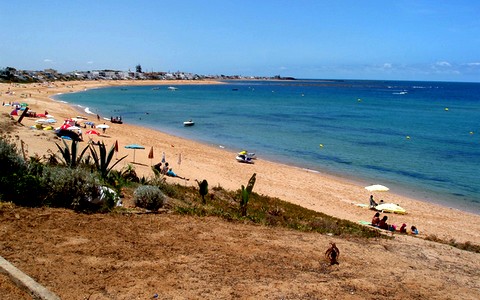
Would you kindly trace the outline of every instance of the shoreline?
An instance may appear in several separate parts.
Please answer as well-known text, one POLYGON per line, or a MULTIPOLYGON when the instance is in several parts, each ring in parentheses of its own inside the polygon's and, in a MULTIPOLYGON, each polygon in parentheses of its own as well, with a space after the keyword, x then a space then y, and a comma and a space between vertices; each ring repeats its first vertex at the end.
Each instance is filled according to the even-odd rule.
MULTIPOLYGON (((399 183, 391 179, 387 180, 380 180, 399 196, 415 199, 420 201, 438 205, 451 209, 455 209, 476 215, 480 215, 479 205, 475 205, 477 198, 463 199, 457 198, 451 193, 442 193, 418 184, 414 181, 407 183, 399 183)), ((361 173, 361 176, 336 169, 316 166, 311 169, 312 165, 304 162, 300 163, 293 161, 284 161, 274 154, 266 155, 262 152, 262 158, 269 161, 283 165, 288 165, 315 172, 322 174, 328 174, 332 176, 347 180, 355 184, 366 186, 375 183, 382 183, 374 179, 376 175, 361 173)), ((196 137, 183 136, 180 131, 176 131, 171 128, 165 130, 154 125, 141 124, 141 121, 133 119, 126 122, 130 124, 159 131, 165 134, 176 136, 194 141, 210 147, 222 147, 225 145, 220 142, 212 142, 199 139, 196 137)), ((80 114, 91 114, 96 117, 96 114, 89 109, 93 108, 73 103, 67 103, 79 111, 80 114)), ((242 147, 236 147, 229 145, 227 150, 234 152, 242 147)), ((159 84, 142 84, 142 86, 155 87, 158 89, 159 84)), ((64 93, 60 93, 53 96, 55 100, 60 101, 57 96, 61 97, 64 93)), ((136 83, 131 85, 125 85, 126 88, 136 86, 136 83)), ((225 82, 217 82, 213 81, 212 84, 222 84, 225 82)), ((98 109, 94 103, 89 104, 93 106, 94 110, 98 109)), ((75 91, 73 93, 79 93, 88 89, 75 91)), ((90 89, 99 89, 103 87, 97 86, 90 89)))
MULTIPOLYGON (((232 154, 229 150, 171 135, 156 129, 130 124, 108 124, 111 126, 100 140, 104 140, 108 148, 117 140, 122 146, 117 156, 130 155, 120 164, 123 168, 131 158, 132 153, 122 147, 130 143, 138 143, 145 146, 145 150, 137 151, 135 169, 139 175, 151 176, 150 164, 158 162, 161 158, 161 153, 165 152, 176 173, 191 179, 187 182, 173 177, 166 180, 170 182, 195 186, 194 179, 207 179, 211 187, 219 185, 227 189, 235 190, 247 182, 252 173, 257 173, 257 183, 254 189, 257 193, 271 196, 340 218, 356 222, 363 220, 369 221, 375 212, 360 207, 354 204, 368 204, 368 198, 371 193, 363 189, 362 178, 345 177, 323 171, 312 170, 295 166, 259 159, 252 165, 241 165, 232 158, 232 154), (146 157, 151 146, 153 146, 156 158, 152 161, 146 157), (181 164, 177 163, 181 154, 181 164)), ((398 203, 407 210, 408 214, 404 215, 388 214, 390 220, 397 225, 405 222, 409 226, 414 225, 419 228, 421 235, 435 235, 441 238, 452 239, 462 242, 469 241, 480 245, 480 216, 474 213, 426 201, 408 194, 389 193, 382 194, 373 193, 378 200, 381 196, 386 202, 398 203)), ((78 82, 55 82, 50 88, 39 84, 0 84, 1 97, 3 101, 28 102, 32 110, 39 111, 47 110, 59 120, 70 117, 81 109, 74 104, 54 99, 54 95, 82 91, 86 89, 114 86, 203 84, 222 84, 216 81, 180 82, 137 81, 113 82, 106 81, 96 82, 82 81, 78 82), (5 95, 7 88, 16 92, 16 95, 5 95), (20 99, 22 92, 32 96, 20 99)), ((46 154, 48 149, 55 151, 55 138, 48 135, 35 135, 36 132, 28 129, 28 124, 34 124, 35 119, 25 118, 23 122, 26 126, 20 130, 19 136, 28 146, 29 153, 46 154), (40 141, 32 144, 31 140, 40 141)), ((2 113, 11 111, 4 107, 2 113)))

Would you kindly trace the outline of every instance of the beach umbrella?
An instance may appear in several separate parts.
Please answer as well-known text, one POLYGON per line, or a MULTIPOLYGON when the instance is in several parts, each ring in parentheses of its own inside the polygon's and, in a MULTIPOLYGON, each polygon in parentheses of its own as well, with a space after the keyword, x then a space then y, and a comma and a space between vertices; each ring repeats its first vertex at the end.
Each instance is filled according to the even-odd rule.
POLYGON ((50 118, 46 119, 46 122, 49 123, 56 123, 57 121, 56 120, 52 118, 50 118))
POLYGON ((18 111, 19 110, 15 109, 11 111, 10 115, 11 115, 14 116, 12 115, 18 116, 18 111))
POLYGON ((135 151, 138 149, 145 149, 145 147, 137 144, 131 144, 124 147, 127 149, 132 149, 134 150, 133 163, 135 163, 135 151))
POLYGON ((375 207, 375 210, 383 212, 395 213, 400 214, 405 214, 406 212, 406 210, 398 205, 393 203, 382 203, 384 204, 380 204, 375 207))
POLYGON ((92 134, 96 135, 100 135, 100 133, 95 130, 88 130, 84 133, 88 135, 92 134))
POLYGON ((85 122, 84 124, 92 126, 90 125, 94 125, 94 122, 90 121, 85 122))
POLYGON ((160 162, 165 163, 166 161, 165 152, 162 152, 162 161, 160 162))
POLYGON ((154 157, 153 146, 152 146, 148 155, 148 157, 151 161, 151 166, 152 164, 152 160, 154 157))
POLYGON ((105 129, 107 129, 111 126, 104 124, 99 124, 101 125, 97 125, 96 128, 105 129))
POLYGON ((72 125, 65 123, 67 124, 63 124, 60 128, 60 130, 66 130, 70 127, 72 126, 72 125))
POLYGON ((46 119, 39 119, 35 121, 35 123, 44 124, 48 123, 46 119))
POLYGON ((377 184, 374 185, 366 186, 365 189, 371 192, 377 191, 384 192, 389 191, 389 188, 385 186, 377 184))

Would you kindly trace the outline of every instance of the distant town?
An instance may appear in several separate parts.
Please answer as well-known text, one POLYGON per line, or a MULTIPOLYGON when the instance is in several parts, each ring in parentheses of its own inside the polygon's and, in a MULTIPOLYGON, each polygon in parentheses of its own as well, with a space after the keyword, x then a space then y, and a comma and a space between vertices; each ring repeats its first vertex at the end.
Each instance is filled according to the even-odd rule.
POLYGON ((0 82, 32 83, 37 82, 64 81, 89 80, 294 80, 294 77, 282 77, 278 75, 270 77, 232 75, 202 75, 184 72, 143 72, 141 66, 137 65, 134 71, 102 70, 80 71, 74 71, 65 73, 61 73, 53 69, 46 69, 41 71, 23 70, 18 70, 12 67, 7 67, 0 70, 0 82))

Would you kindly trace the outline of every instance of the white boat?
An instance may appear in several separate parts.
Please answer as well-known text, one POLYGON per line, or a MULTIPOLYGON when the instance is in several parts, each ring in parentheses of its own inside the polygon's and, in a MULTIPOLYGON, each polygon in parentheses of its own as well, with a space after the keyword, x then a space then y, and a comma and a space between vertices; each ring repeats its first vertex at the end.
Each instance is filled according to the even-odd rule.
POLYGON ((169 89, 168 90, 174 91, 179 89, 178 88, 171 86, 167 88, 169 89))
POLYGON ((256 153, 245 151, 247 150, 243 150, 237 154, 240 155, 244 155, 249 158, 254 159, 256 159, 257 158, 255 154, 256 153))
POLYGON ((193 126, 195 124, 192 120, 188 120, 188 121, 183 122, 184 126, 193 126))
POLYGON ((255 162, 251 158, 247 156, 242 154, 238 154, 236 157, 236 159, 238 162, 252 164, 255 162))

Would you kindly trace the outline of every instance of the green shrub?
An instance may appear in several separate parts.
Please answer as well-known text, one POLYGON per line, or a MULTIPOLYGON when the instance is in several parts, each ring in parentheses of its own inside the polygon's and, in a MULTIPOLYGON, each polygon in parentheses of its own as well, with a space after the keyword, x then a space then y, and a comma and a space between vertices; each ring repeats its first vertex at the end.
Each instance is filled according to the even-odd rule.
POLYGON ((139 186, 134 192, 134 200, 135 206, 155 211, 162 207, 164 203, 165 199, 165 195, 162 193, 158 187, 149 185, 145 185, 143 186, 139 186))
POLYGON ((43 204, 48 206, 81 209, 81 210, 88 206, 91 200, 97 198, 99 195, 99 183, 95 175, 87 170, 80 168, 73 169, 62 167, 49 167, 44 169, 42 186, 47 187, 43 204))
POLYGON ((12 143, 4 137, 0 137, 0 197, 4 199, 10 199, 18 193, 17 186, 18 181, 26 172, 27 168, 27 164, 23 158, 19 153, 14 143, 12 143))

